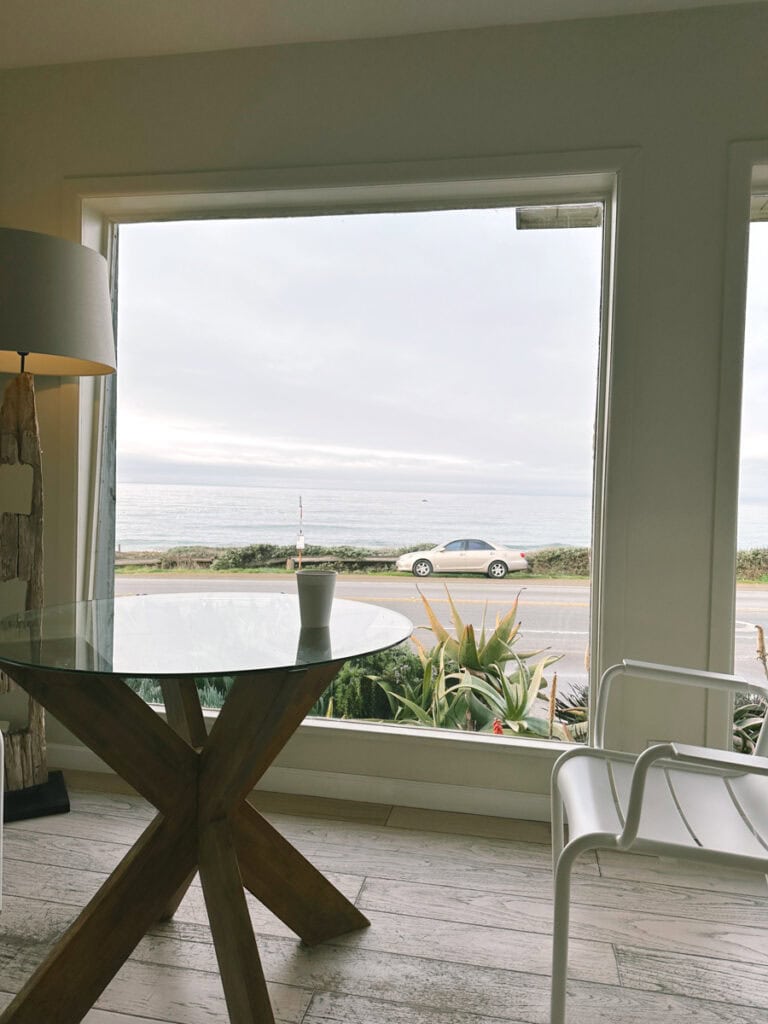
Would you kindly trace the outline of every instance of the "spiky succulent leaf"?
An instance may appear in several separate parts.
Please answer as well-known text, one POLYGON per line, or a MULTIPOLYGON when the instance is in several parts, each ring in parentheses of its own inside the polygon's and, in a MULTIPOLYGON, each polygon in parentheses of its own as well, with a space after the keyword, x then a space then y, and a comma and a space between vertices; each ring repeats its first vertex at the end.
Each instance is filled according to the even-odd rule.
POLYGON ((472 691, 468 691, 466 695, 467 705, 473 720, 480 731, 486 731, 492 729, 494 722, 499 716, 493 712, 489 706, 484 702, 472 691))
POLYGON ((465 625, 457 609, 447 586, 445 588, 455 632, 458 638, 464 633, 465 625))
POLYGON ((527 692, 527 701, 529 708, 538 696, 540 691, 546 686, 546 681, 543 676, 543 673, 547 663, 546 657, 537 664, 531 677, 530 683, 527 692))
POLYGON ((543 738, 549 738, 549 722, 545 719, 530 715, 526 715, 520 723, 529 734, 535 736, 543 738))
POLYGON ((418 586, 417 590, 426 610, 430 625, 430 628, 439 641, 446 641, 451 638, 449 634, 438 618, 429 602, 418 586))
POLYGON ((486 647, 486 620, 488 608, 488 603, 487 600, 484 606, 481 619, 480 636, 478 643, 478 646, 481 651, 486 647))
POLYGON ((518 602, 516 598, 513 608, 497 621, 496 626, 493 632, 482 647, 480 653, 483 663, 487 664, 502 663, 510 659, 512 655, 511 648, 521 625, 515 622, 518 602))
POLYGON ((460 638, 458 654, 459 666, 481 671, 482 667, 476 642, 474 628, 472 624, 468 624, 464 628, 460 638))
POLYGON ((414 633, 411 638, 416 650, 416 652, 422 664, 423 665, 429 660, 433 649, 427 650, 416 635, 414 633))
POLYGON ((432 725, 433 721, 430 715, 420 707, 415 702, 404 696, 394 692, 392 696, 411 712, 416 720, 425 725, 432 725))
POLYGON ((575 742, 587 742, 589 731, 589 721, 585 720, 573 722, 567 725, 560 723, 555 723, 556 727, 558 724, 563 731, 566 739, 575 742))

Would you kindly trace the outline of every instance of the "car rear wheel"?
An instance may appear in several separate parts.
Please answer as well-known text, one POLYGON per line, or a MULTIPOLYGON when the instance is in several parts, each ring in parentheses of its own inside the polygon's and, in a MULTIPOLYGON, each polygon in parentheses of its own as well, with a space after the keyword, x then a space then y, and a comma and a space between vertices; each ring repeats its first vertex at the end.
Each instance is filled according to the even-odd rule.
POLYGON ((432 574, 433 568, 430 562, 425 559, 419 559, 414 564, 412 568, 413 574, 418 577, 426 577, 432 574))
POLYGON ((492 578, 499 579, 504 578, 508 572, 508 567, 503 561, 494 561, 488 566, 487 575, 492 578))

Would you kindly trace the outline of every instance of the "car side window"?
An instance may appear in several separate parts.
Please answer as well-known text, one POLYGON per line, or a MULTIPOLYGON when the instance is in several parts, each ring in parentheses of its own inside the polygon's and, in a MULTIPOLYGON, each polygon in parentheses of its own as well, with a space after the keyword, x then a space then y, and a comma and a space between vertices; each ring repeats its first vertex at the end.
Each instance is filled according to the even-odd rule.
POLYGON ((486 542, 479 540, 469 540, 465 543, 467 544, 467 549, 475 551, 484 550, 482 551, 494 550, 492 546, 486 542))
POLYGON ((445 546, 444 550, 447 552, 455 552, 463 550, 466 542, 461 540, 457 541, 451 542, 445 546))

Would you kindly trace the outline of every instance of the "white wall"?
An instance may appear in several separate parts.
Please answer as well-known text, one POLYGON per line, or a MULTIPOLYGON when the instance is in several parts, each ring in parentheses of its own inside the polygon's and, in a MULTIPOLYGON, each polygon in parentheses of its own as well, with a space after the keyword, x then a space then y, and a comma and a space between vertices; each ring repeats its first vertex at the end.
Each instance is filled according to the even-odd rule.
MULTIPOLYGON (((768 10, 764 4, 692 12, 462 32, 11 71, 0 75, 0 223, 55 233, 62 231, 62 182, 69 177, 343 164, 385 165, 393 162, 637 146, 638 176, 618 237, 623 277, 616 307, 615 390, 610 427, 604 594, 604 660, 624 655, 729 669, 736 498, 732 480, 716 493, 717 444, 738 429, 738 394, 719 407, 720 366, 740 360, 739 330, 722 332, 724 297, 743 288, 743 267, 724 263, 730 142, 768 138, 768 10), (715 504, 726 512, 715 535, 715 504)), ((64 601, 72 591, 75 502, 74 452, 76 415, 67 393, 46 392, 40 401, 47 488, 47 599, 64 601)), ((624 698, 624 726, 615 741, 634 745, 669 734, 678 709, 672 697, 655 703, 637 695, 624 698)), ((687 698, 687 739, 703 740, 707 706, 687 698)))

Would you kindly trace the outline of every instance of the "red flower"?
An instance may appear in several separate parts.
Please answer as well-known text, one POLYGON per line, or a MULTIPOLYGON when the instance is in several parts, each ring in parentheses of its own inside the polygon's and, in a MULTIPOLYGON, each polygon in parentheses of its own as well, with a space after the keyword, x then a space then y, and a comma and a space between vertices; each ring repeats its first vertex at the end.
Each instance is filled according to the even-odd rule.
POLYGON ((497 735, 503 735, 503 729, 501 720, 499 718, 495 718, 493 722, 493 733, 497 735))

